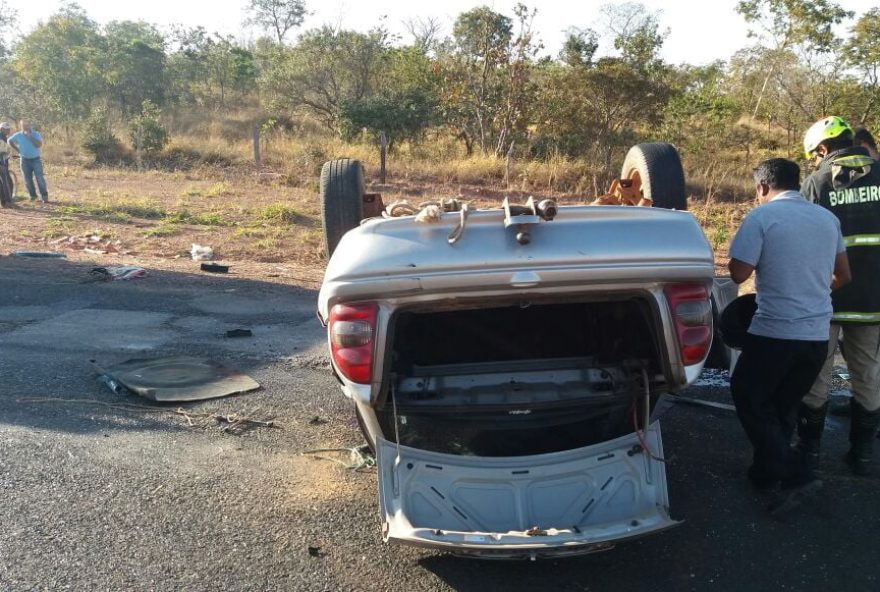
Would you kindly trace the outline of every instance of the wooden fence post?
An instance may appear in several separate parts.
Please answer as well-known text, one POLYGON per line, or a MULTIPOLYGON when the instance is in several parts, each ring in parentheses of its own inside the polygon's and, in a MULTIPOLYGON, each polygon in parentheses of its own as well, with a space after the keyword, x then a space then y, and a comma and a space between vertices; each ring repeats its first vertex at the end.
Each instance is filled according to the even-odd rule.
POLYGON ((253 143, 254 159, 256 167, 259 169, 261 168, 261 161, 260 138, 260 125, 255 125, 253 132, 253 143))
POLYGON ((381 131, 379 136, 380 142, 380 181, 383 186, 386 182, 386 168, 387 142, 387 137, 385 132, 381 131))
POLYGON ((143 169, 142 152, 143 136, 143 125, 138 125, 135 135, 135 158, 138 172, 139 171, 140 173, 143 169))
POLYGON ((515 142, 512 141, 506 155, 505 172, 505 181, 506 189, 509 190, 510 188, 510 179, 512 164, 512 158, 514 150, 515 142))

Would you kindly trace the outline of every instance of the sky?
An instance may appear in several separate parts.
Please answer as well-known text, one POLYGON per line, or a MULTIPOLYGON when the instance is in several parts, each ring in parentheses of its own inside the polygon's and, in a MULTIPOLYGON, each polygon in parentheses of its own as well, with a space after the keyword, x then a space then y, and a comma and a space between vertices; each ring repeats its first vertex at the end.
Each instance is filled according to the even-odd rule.
MULTIPOLYGON (((449 33, 456 15, 478 6, 487 5, 496 11, 511 16, 518 1, 538 10, 533 27, 546 47, 544 54, 556 55, 564 38, 564 31, 571 27, 591 27, 598 30, 600 9, 609 0, 484 0, 446 0, 430 3, 408 0, 305 0, 310 13, 301 30, 326 24, 364 31, 380 23, 392 32, 407 38, 404 20, 433 17, 440 21, 444 33, 449 33)), ((700 65, 719 59, 727 60, 738 50, 750 44, 745 23, 735 11, 737 0, 640 0, 649 10, 660 11, 661 26, 670 30, 661 55, 667 62, 700 65)), ((174 24, 204 27, 208 30, 231 34, 246 41, 257 33, 244 25, 246 0, 152 0, 145 2, 110 0, 77 0, 89 16, 100 23, 116 20, 142 20, 164 27, 174 24)), ((25 32, 55 12, 61 4, 58 0, 29 0, 10 3, 18 12, 21 31, 25 32)), ((858 15, 879 4, 880 0, 837 0, 840 5, 858 15)))

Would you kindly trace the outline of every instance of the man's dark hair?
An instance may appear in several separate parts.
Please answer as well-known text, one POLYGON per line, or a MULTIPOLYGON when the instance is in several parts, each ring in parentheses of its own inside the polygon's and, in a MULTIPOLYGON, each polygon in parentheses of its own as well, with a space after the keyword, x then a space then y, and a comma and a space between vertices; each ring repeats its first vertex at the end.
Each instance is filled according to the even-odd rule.
POLYGON ((864 127, 858 127, 854 129, 853 140, 854 144, 868 146, 876 151, 877 149, 877 145, 874 138, 868 129, 864 127))
POLYGON ((824 140, 819 144, 825 146, 829 154, 839 150, 852 147, 854 145, 854 141, 852 132, 846 131, 836 137, 824 140))
POLYGON ((790 160, 782 158, 774 158, 760 162, 757 167, 753 170, 754 179, 756 183, 766 183, 771 189, 786 190, 800 190, 800 168, 798 164, 790 160))

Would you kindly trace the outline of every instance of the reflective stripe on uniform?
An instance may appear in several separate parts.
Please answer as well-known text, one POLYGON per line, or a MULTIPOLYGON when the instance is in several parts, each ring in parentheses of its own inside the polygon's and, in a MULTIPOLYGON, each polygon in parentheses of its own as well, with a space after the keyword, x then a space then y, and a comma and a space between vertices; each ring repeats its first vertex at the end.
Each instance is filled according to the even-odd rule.
POLYGON ((880 245, 880 234, 863 234, 859 235, 855 235, 845 236, 844 239, 845 246, 849 247, 858 246, 867 246, 880 245))
POLYGON ((849 168, 856 168, 871 165, 875 163, 874 159, 868 156, 860 155, 851 155, 849 156, 841 157, 834 160, 832 164, 843 166, 849 168))
POLYGON ((867 322, 880 322, 880 313, 870 313, 848 312, 835 312, 832 317, 832 321, 844 321, 867 322))

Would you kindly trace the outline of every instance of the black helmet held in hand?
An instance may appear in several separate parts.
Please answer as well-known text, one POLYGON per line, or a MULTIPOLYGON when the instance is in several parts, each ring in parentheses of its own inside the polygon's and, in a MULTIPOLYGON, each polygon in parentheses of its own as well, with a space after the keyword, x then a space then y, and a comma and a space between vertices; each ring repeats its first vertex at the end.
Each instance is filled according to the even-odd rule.
POLYGON ((750 293, 739 297, 732 301, 722 312, 720 320, 720 333, 725 344, 732 348, 742 348, 747 338, 747 332, 757 308, 756 294, 750 293))

